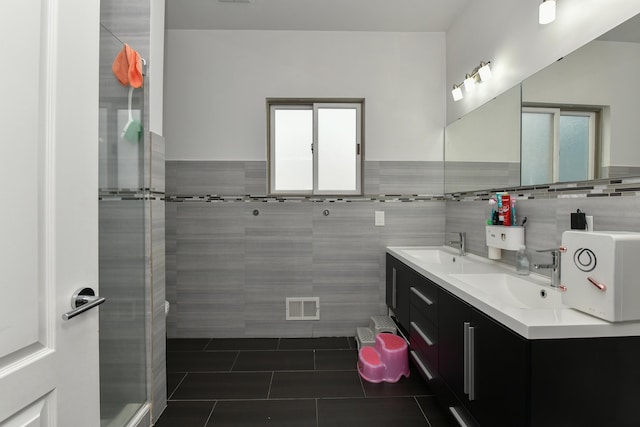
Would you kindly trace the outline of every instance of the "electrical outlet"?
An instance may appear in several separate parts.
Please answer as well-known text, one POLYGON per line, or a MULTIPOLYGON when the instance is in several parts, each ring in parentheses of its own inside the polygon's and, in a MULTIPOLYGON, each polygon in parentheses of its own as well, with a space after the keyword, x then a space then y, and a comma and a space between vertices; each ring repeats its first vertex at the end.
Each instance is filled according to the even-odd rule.
POLYGON ((384 226, 385 224, 385 212, 383 211, 375 211, 375 226, 384 226))

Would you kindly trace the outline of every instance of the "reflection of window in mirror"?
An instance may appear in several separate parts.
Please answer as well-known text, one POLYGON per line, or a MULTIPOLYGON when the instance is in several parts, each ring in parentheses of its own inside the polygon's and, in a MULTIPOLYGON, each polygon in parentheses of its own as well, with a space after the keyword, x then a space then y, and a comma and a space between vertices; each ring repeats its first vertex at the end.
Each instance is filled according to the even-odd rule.
POLYGON ((596 123, 598 122, 598 110, 592 110, 558 107, 523 107, 522 112, 521 181, 522 186, 558 182, 565 182, 593 179, 597 176, 595 171, 598 135, 596 123))

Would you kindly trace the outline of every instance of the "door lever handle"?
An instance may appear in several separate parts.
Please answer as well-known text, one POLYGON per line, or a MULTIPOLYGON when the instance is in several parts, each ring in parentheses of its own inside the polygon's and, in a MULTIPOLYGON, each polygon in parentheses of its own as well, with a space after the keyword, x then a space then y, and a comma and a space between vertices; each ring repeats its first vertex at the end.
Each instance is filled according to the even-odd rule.
POLYGON ((63 320, 69 320, 84 312, 105 302, 107 298, 96 296, 94 289, 88 288, 81 288, 76 291, 72 297, 71 302, 72 310, 62 315, 63 320))

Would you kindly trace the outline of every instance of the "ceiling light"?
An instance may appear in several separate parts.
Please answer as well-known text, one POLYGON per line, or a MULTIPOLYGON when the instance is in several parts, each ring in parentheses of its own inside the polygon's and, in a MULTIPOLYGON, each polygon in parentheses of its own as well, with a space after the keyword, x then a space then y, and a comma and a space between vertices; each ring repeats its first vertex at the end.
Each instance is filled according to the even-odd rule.
POLYGON ((453 86, 452 95, 454 101, 458 101, 462 99, 463 97, 463 95, 461 87, 459 85, 455 85, 453 86))
POLYGON ((539 23, 543 25, 548 24, 554 21, 556 17, 556 0, 543 0, 543 3, 539 7, 539 23))

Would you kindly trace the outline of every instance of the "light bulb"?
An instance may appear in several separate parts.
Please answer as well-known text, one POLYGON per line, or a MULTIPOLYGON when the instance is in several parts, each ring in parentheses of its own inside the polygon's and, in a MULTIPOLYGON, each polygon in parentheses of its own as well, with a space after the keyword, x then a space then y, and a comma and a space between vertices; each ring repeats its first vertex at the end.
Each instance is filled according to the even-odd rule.
POLYGON ((452 94, 453 99, 457 102, 458 101, 462 99, 463 99, 463 95, 462 91, 460 87, 456 85, 456 86, 453 87, 452 94))
POLYGON ((467 92, 472 92, 475 88, 475 80, 473 76, 469 75, 467 75, 464 81, 464 87, 467 92))
POLYGON ((556 0, 544 0, 542 4, 539 7, 539 23, 543 25, 548 24, 554 21, 556 17, 556 0))
POLYGON ((478 73, 482 82, 485 82, 491 79, 492 75, 492 72, 489 64, 485 63, 484 65, 480 64, 483 65, 478 69, 478 73))

